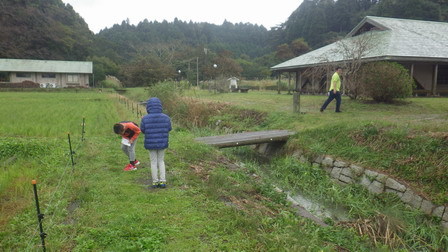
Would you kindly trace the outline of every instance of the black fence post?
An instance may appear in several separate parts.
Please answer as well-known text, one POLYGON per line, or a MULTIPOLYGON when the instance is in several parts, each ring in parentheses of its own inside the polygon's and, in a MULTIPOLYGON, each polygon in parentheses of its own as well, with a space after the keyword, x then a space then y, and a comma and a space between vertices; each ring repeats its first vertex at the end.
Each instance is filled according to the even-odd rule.
POLYGON ((37 182, 36 180, 32 180, 36 205, 36 207, 38 219, 39 224, 41 241, 43 249, 44 252, 46 251, 45 242, 45 238, 47 235, 48 234, 44 233, 42 223, 42 219, 44 218, 44 214, 41 214, 39 204, 37 190, 37 182))
POLYGON ((85 127, 85 117, 83 117, 82 128, 82 136, 81 140, 84 141, 85 127))
POLYGON ((72 149, 71 141, 70 137, 70 133, 68 133, 68 139, 70 151, 71 160, 72 164, 72 167, 75 165, 73 155, 74 153, 72 149))

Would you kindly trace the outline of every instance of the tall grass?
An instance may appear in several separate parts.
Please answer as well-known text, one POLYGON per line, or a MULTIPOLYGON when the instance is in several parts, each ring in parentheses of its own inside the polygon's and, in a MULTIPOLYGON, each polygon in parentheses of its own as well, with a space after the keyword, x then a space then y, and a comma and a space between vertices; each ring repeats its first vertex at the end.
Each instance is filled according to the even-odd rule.
MULTIPOLYGON (((340 241, 346 234, 347 228, 356 232, 362 237, 368 237, 373 245, 378 249, 397 251, 445 251, 448 247, 448 237, 440 228, 439 220, 426 215, 416 210, 412 210, 400 201, 395 195, 389 194, 376 195, 370 194, 364 187, 357 185, 343 185, 335 184, 326 174, 323 170, 306 163, 302 163, 291 157, 283 157, 279 156, 267 162, 259 162, 253 152, 248 148, 240 148, 226 151, 230 155, 236 155, 243 161, 248 172, 257 178, 261 179, 267 184, 279 186, 287 191, 292 195, 300 195, 310 200, 332 214, 334 219, 324 219, 332 228, 317 231, 321 237, 334 241, 345 248, 351 248, 348 244, 340 241)), ((352 241, 358 244, 361 241, 352 241)))
MULTIPOLYGON (((292 96, 284 94, 279 95, 275 92, 260 91, 251 91, 246 94, 235 93, 221 94, 212 94, 202 91, 186 92, 185 94, 203 101, 215 101, 269 113, 264 122, 260 122, 257 127, 246 129, 251 130, 271 128, 294 130, 298 132, 295 139, 289 141, 290 149, 303 149, 312 156, 325 154, 380 170, 407 181, 425 194, 433 201, 440 204, 448 203, 448 179, 447 175, 448 163, 446 155, 447 147, 446 143, 448 128, 448 98, 410 98, 398 103, 392 104, 374 103, 370 101, 356 101, 343 97, 342 107, 344 112, 339 114, 334 113, 334 103, 323 113, 318 112, 326 96, 318 96, 302 95, 300 105, 302 114, 292 114, 292 96)), ((230 120, 222 120, 224 125, 230 120)))
POLYGON ((448 177, 446 173, 448 166, 448 160, 445 154, 448 150, 448 145, 443 135, 432 134, 394 125, 375 122, 362 125, 348 125, 340 123, 327 127, 303 131, 290 144, 308 150, 313 153, 327 153, 340 158, 354 162, 373 169, 382 170, 396 177, 404 179, 415 187, 424 192, 436 203, 443 204, 448 202, 448 177))
POLYGON ((239 132, 244 131, 261 123, 267 115, 263 112, 257 112, 253 110, 232 107, 223 102, 218 103, 214 102, 201 101, 197 99, 191 98, 184 96, 185 88, 177 83, 161 83, 145 89, 130 89, 128 95, 134 99, 141 100, 146 100, 151 97, 157 97, 161 99, 164 110, 169 116, 181 126, 193 130, 206 127, 216 130, 226 132, 239 132))

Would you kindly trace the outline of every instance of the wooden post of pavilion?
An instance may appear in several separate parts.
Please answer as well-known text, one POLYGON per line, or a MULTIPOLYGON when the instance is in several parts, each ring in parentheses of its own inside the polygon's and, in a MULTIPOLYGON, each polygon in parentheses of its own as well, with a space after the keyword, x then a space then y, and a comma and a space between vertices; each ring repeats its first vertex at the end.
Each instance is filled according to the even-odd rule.
POLYGON ((291 72, 288 72, 288 93, 286 94, 290 95, 291 93, 291 72))
POLYGON ((302 82, 301 77, 302 79, 302 74, 298 71, 296 71, 295 83, 295 87, 293 91, 293 112, 296 113, 300 113, 300 95, 302 82))
POLYGON ((436 64, 434 68, 433 76, 433 80, 431 90, 432 95, 435 96, 437 91, 437 84, 438 68, 438 64, 436 64))
POLYGON ((281 74, 283 73, 279 72, 278 82, 277 85, 277 89, 279 95, 281 93, 280 90, 281 74))

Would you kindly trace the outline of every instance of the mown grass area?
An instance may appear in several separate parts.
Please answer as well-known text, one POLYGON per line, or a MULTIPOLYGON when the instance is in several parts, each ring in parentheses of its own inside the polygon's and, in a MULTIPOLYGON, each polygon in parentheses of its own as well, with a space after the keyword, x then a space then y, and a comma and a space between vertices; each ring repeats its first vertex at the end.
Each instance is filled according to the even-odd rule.
POLYGON ((319 250, 330 251, 344 248, 353 251, 371 251, 374 246, 367 238, 356 235, 353 230, 338 226, 320 227, 308 220, 296 216, 286 203, 283 194, 277 193, 267 181, 253 179, 253 170, 238 161, 232 153, 226 154, 193 141, 195 134, 175 123, 166 157, 168 176, 168 189, 149 190, 149 158, 141 139, 138 143, 137 156, 143 163, 137 172, 122 172, 127 161, 120 148, 119 138, 111 132, 113 123, 122 120, 137 120, 136 116, 113 95, 106 93, 67 94, 63 93, 0 93, 1 99, 0 113, 5 119, 0 125, 2 144, 0 148, 1 179, 0 250, 9 251, 33 251, 39 249, 40 240, 30 181, 37 178, 41 210, 45 215, 43 222, 44 230, 47 234, 46 245, 50 251, 256 251, 296 251, 319 250), (76 166, 71 166, 66 135, 68 131, 72 132, 76 166), (86 118, 86 133, 84 142, 80 140, 82 116, 86 118), (14 115, 23 112, 27 117, 14 115))
POLYGON ((298 132, 295 138, 290 141, 289 145, 291 149, 305 149, 310 156, 326 154, 351 162, 355 162, 368 168, 385 172, 397 178, 409 182, 415 189, 420 189, 423 195, 437 203, 442 204, 448 203, 448 158, 445 154, 448 150, 448 98, 411 98, 392 104, 379 104, 368 101, 355 101, 343 96, 342 108, 343 113, 334 113, 334 101, 323 114, 318 111, 326 96, 301 95, 301 114, 293 114, 292 109, 292 96, 285 93, 279 95, 274 91, 249 91, 249 93, 232 93, 216 94, 201 90, 187 91, 185 95, 205 101, 212 101, 230 104, 243 108, 248 108, 269 113, 266 121, 246 130, 269 129, 290 129, 298 132))

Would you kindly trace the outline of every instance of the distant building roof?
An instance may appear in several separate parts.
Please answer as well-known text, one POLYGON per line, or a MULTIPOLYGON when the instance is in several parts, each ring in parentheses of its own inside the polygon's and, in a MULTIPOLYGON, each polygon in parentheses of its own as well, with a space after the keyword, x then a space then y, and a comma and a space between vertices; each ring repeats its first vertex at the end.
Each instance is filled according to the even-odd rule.
POLYGON ((67 61, 45 60, 40 60, 18 59, 0 59, 0 72, 32 72, 55 73, 76 73, 93 74, 93 66, 92 62, 82 61, 67 61))
POLYGON ((417 61, 448 62, 448 23, 444 22, 423 21, 417 20, 389 18, 381 17, 367 16, 342 40, 320 48, 272 67, 271 70, 284 70, 322 65, 330 62, 334 63, 343 61, 348 59, 340 50, 340 43, 349 42, 364 36, 370 36, 373 44, 371 49, 361 58, 365 60, 398 60, 417 61))

